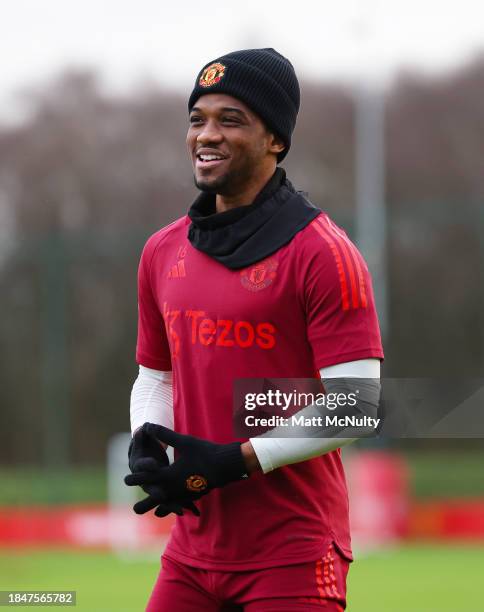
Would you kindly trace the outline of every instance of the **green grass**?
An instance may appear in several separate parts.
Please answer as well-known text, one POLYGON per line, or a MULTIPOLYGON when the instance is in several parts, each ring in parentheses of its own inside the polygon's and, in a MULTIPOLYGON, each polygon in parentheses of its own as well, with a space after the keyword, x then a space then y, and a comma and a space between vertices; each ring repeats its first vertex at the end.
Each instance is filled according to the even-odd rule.
POLYGON ((4 468, 0 469, 0 505, 23 505, 32 504, 39 505, 89 503, 105 502, 107 493, 107 479, 105 467, 77 467, 70 470, 48 471, 33 467, 24 467, 4 468))
POLYGON ((148 596, 158 573, 158 562, 154 561, 125 562, 108 553, 94 552, 37 551, 13 554, 3 551, 0 555, 0 590, 14 589, 23 590, 35 589, 40 590, 75 590, 77 594, 77 606, 72 608, 62 608, 51 606, 43 606, 41 610, 78 610, 93 612, 134 612, 143 610, 148 596))
MULTIPOLYGON (((357 559, 351 567, 349 577, 348 611, 353 612, 455 612, 459 610, 483 610, 482 571, 484 564, 484 547, 431 545, 409 545, 398 549, 377 553, 357 559)), ((0 590, 13 589, 76 590, 78 603, 75 609, 92 612, 131 612, 142 611, 159 569, 158 559, 126 562, 106 553, 41 551, 25 553, 8 553, 3 550, 0 556, 0 590)), ((60 610, 47 605, 46 610, 60 610)))
MULTIPOLYGON (((0 505, 54 504, 67 503, 101 503, 106 501, 107 489, 106 471, 104 466, 81 467, 77 466, 68 470, 52 472, 33 467, 0 468, 0 505)), ((482 476, 482 467, 484 460, 484 449, 474 449, 466 450, 442 451, 436 450, 430 451, 400 449, 399 453, 407 460, 411 477, 411 488, 412 496, 417 499, 434 499, 454 497, 475 497, 484 496, 484 480, 482 476)))
POLYGON ((379 553, 355 561, 350 570, 348 585, 348 611, 353 612, 451 612, 484 609, 482 587, 484 560, 484 546, 457 546, 451 547, 447 545, 409 545, 398 549, 379 553))
POLYGON ((452 452, 426 452, 418 451, 402 453, 407 460, 412 478, 412 492, 415 498, 468 498, 484 496, 484 480, 482 476, 482 467, 484 460, 484 451, 466 451, 452 452))

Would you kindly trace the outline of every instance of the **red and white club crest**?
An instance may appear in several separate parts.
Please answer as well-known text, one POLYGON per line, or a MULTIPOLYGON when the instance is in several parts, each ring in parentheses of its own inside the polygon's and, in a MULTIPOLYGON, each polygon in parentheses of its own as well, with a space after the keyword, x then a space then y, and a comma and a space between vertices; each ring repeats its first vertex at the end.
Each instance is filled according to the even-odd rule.
POLYGON ((251 291, 259 291, 269 286, 276 276, 276 274, 278 263, 274 258, 269 257, 241 271, 241 282, 243 287, 251 291))
POLYGON ((203 71, 200 77, 199 81, 199 85, 203 87, 209 87, 219 82, 223 77, 225 73, 226 68, 223 64, 216 62, 206 67, 203 71))

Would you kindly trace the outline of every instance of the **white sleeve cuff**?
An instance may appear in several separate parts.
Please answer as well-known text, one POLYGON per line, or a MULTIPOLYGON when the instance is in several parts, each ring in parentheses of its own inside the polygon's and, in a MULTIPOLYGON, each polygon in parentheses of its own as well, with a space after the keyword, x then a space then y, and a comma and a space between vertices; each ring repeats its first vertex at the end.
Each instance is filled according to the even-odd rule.
POLYGON ((156 423, 172 430, 174 426, 173 407, 173 391, 172 372, 155 370, 140 365, 138 376, 132 388, 130 404, 130 411, 131 429, 132 433, 146 422, 156 423))
MULTIPOLYGON (((250 441, 259 461, 263 472, 266 473, 283 466, 303 461, 331 452, 356 440, 356 438, 288 438, 266 437, 253 437, 250 441)), ((321 369, 320 374, 323 379, 328 378, 380 378, 380 361, 376 359, 365 359, 356 361, 339 364, 321 369)))
POLYGON ((283 466, 307 460, 328 453, 344 446, 354 441, 354 438, 263 438, 256 437, 249 439, 252 445, 259 461, 263 472, 266 473, 283 466))

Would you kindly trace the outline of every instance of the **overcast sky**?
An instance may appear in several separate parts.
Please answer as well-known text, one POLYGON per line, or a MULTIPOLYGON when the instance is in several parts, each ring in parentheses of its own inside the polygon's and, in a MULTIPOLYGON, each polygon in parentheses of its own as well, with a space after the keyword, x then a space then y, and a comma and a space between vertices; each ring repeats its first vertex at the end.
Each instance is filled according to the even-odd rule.
POLYGON ((357 76, 385 81, 401 66, 416 67, 423 71, 440 71, 463 63, 484 48, 484 2, 472 0, 395 0, 384 2, 376 0, 345 1, 325 0, 259 0, 207 2, 188 0, 173 2, 158 0, 16 0, 3 2, 0 32, 1 70, 0 89, 0 114, 4 116, 13 108, 11 93, 22 86, 43 81, 70 65, 96 67, 112 87, 127 88, 149 78, 187 91, 201 65, 221 54, 242 47, 272 46, 291 59, 299 75, 325 79, 351 79, 357 76))

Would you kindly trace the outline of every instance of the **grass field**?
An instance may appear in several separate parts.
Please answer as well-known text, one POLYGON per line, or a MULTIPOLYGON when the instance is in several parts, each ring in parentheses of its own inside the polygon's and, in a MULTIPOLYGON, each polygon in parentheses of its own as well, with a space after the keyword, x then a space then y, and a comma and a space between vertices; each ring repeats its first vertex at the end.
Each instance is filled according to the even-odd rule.
MULTIPOLYGON (((349 571, 349 612, 454 612, 464 610, 484 610, 483 583, 484 547, 431 545, 411 545, 383 552, 358 559, 349 571)), ((77 590, 77 610, 93 612, 133 612, 142 611, 158 571, 158 560, 123 561, 109 554, 103 553, 40 551, 21 554, 0 551, 0 589, 77 590)), ((44 610, 59 610, 59 607, 44 606, 44 610)))
MULTIPOLYGON (((64 471, 43 470, 36 466, 0 468, 0 505, 40 505, 88 503, 101 503, 106 501, 107 493, 107 483, 106 466, 76 466, 64 471)), ((419 451, 399 451, 399 455, 406 459, 411 476, 410 491, 412 498, 419 499, 458 498, 484 496, 484 480, 482 476, 482 466, 484 455, 484 448, 474 448, 452 452, 440 451, 427 452, 419 451)))

